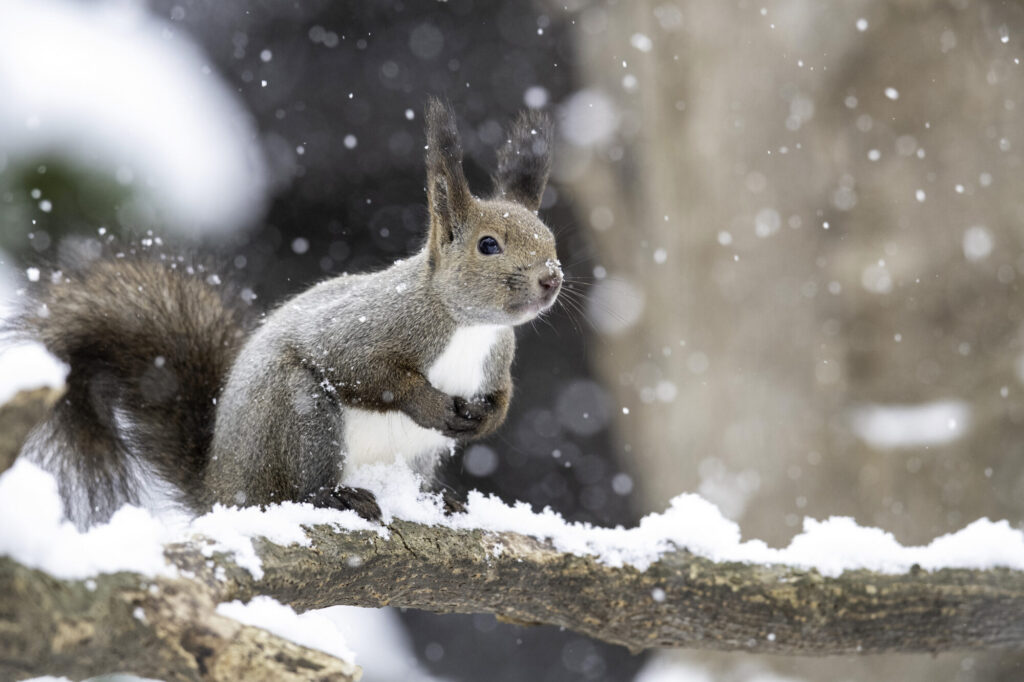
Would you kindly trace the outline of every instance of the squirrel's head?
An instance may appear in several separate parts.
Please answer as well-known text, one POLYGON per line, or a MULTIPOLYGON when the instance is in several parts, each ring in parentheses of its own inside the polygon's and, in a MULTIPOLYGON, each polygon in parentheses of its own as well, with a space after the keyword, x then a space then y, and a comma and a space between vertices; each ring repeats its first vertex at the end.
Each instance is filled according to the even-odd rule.
POLYGON ((430 217, 430 228, 427 248, 433 284, 458 324, 518 324, 531 320, 554 303, 563 279, 551 231, 536 215, 550 170, 553 130, 548 116, 536 111, 523 112, 509 131, 507 142, 499 151, 494 196, 485 200, 471 195, 462 168, 462 149, 453 111, 440 101, 431 97, 427 105, 427 183, 430 217))

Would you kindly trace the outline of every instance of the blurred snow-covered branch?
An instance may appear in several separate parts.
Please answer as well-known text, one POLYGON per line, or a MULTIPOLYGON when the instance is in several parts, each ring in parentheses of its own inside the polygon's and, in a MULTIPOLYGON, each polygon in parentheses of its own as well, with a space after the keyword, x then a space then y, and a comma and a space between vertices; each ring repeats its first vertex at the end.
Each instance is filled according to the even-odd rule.
MULTIPOLYGON (((253 119, 212 68, 207 58, 185 33, 149 14, 140 4, 117 2, 76 3, 65 0, 11 0, 0 4, 0 146, 0 172, 24 162, 34 168, 44 160, 56 160, 100 175, 130 192, 131 198, 122 209, 124 222, 135 227, 153 225, 187 231, 227 231, 242 227, 263 213, 268 175, 253 119)), ((43 195, 44 211, 60 210, 43 195)))

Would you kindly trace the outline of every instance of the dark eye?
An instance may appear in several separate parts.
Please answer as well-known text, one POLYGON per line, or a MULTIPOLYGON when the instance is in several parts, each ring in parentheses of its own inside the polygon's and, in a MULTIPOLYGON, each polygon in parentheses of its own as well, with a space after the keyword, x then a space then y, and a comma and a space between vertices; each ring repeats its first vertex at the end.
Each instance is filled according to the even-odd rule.
POLYGON ((479 252, 485 255, 494 255, 502 253, 501 247, 495 238, 488 236, 484 236, 478 243, 478 248, 479 252))

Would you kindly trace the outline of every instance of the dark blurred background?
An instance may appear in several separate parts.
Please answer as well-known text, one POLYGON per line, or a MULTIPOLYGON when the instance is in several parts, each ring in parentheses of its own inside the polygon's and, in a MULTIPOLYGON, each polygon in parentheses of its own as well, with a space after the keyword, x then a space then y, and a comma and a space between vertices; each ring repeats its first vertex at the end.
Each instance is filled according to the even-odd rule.
MULTIPOLYGON (((157 233, 220 255, 248 286, 245 297, 262 310, 328 276, 382 267, 420 247, 426 220, 421 109, 428 94, 446 96, 459 115, 470 185, 484 195, 504 126, 523 106, 550 108, 559 122, 556 168, 542 206, 570 278, 564 307, 520 331, 513 410, 501 432, 450 461, 447 482, 553 508, 572 520, 628 525, 682 491, 698 491, 740 523, 746 536, 785 546, 804 518, 846 514, 891 531, 905 544, 922 543, 982 517, 1024 519, 1024 354, 1019 280, 1024 274, 1024 195, 1020 194, 1023 10, 1015 3, 975 0, 733 1, 408 2, 285 2, 8 0, 0 11, 0 246, 13 268, 58 249, 61 236, 106 230, 157 233)), ((646 659, 554 628, 519 628, 484 617, 406 612, 401 615, 423 669, 452 680, 628 680, 646 659)), ((1018 680, 1024 675, 1019 653, 807 660, 683 653, 644 668, 641 680, 1018 680)), ((391 678, 363 657, 369 680, 391 678)))

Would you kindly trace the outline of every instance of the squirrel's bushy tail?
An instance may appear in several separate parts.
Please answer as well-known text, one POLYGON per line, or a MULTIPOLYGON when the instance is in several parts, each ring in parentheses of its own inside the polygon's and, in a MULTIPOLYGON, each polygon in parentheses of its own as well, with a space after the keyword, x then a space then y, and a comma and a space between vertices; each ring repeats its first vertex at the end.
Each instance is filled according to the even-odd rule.
POLYGON ((56 474, 68 516, 81 527, 107 519, 122 503, 152 504, 153 481, 167 484, 156 490, 195 511, 213 433, 217 397, 244 339, 245 317, 241 300, 212 271, 141 246, 117 252, 116 244, 88 240, 63 245, 60 266, 29 285, 20 311, 8 324, 16 336, 38 340, 70 367, 65 395, 27 441, 24 454, 56 474))

